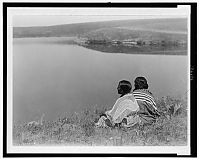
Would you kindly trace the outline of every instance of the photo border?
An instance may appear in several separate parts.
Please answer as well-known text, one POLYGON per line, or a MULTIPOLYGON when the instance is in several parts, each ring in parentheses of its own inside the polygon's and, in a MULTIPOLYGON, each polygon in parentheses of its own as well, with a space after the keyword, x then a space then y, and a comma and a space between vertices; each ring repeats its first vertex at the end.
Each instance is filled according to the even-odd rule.
POLYGON ((104 3, 45 3, 41 3, 35 2, 37 3, 27 2, 3 2, 3 157, 197 157, 197 86, 197 27, 197 3, 191 2, 193 3, 110 3, 112 2, 104 3), (10 7, 63 7, 67 8, 72 7, 78 7, 82 8, 86 7, 97 8, 153 8, 175 8, 179 5, 188 5, 191 7, 190 22, 190 40, 191 38, 190 45, 190 85, 191 89, 190 94, 190 106, 192 106, 190 112, 190 155, 165 154, 143 154, 145 153, 137 154, 133 153, 128 154, 124 153, 125 154, 109 153, 111 154, 103 153, 65 153, 60 154, 56 153, 7 153, 7 79, 7 20, 7 9, 10 7))

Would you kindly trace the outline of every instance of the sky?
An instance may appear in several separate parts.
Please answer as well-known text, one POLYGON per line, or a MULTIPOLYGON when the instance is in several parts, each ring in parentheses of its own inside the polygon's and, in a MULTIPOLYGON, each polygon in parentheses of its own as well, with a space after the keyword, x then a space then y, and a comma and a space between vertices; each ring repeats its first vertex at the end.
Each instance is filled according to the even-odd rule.
POLYGON ((62 16, 56 15, 58 16, 52 15, 51 16, 45 15, 47 16, 41 15, 19 15, 13 17, 13 26, 17 27, 32 26, 45 26, 62 24, 79 23, 90 22, 103 21, 118 20, 137 19, 152 18, 156 18, 156 16, 117 16, 93 16, 89 15, 85 16, 71 16, 62 16))
POLYGON ((39 26, 46 26, 63 24, 80 23, 89 22, 106 21, 115 20, 138 19, 161 18, 172 18, 187 17, 188 13, 188 8, 184 7, 178 7, 180 8, 166 9, 152 9, 142 8, 138 9, 136 8, 126 9, 122 8, 118 9, 112 8, 113 9, 108 8, 104 9, 100 8, 84 8, 66 9, 62 8, 58 9, 44 8, 39 8, 41 9, 35 8, 34 9, 26 8, 20 9, 20 8, 9 10, 8 15, 11 15, 12 19, 12 25, 15 27, 39 26))

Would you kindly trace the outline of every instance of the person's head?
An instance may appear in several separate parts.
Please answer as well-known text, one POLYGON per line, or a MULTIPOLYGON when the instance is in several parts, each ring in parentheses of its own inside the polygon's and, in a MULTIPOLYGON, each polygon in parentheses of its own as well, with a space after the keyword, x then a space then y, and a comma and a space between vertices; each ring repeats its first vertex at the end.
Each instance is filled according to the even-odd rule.
POLYGON ((130 93, 132 88, 132 86, 130 82, 126 80, 121 80, 123 81, 120 81, 117 88, 118 92, 118 94, 124 95, 130 93))
POLYGON ((143 77, 137 77, 134 82, 135 91, 137 89, 148 89, 148 85, 147 80, 143 77))

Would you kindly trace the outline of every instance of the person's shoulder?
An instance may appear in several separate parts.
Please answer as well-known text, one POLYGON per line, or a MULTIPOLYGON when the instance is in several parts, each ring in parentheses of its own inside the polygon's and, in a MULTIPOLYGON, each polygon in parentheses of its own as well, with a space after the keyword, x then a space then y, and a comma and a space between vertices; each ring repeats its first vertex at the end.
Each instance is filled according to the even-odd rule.
POLYGON ((138 90, 135 90, 134 89, 133 94, 141 93, 150 94, 148 95, 153 95, 152 92, 151 92, 147 89, 136 89, 138 90))
POLYGON ((122 98, 121 101, 127 101, 125 100, 131 101, 129 100, 134 101, 135 101, 135 97, 134 97, 133 93, 128 93, 130 94, 127 94, 122 97, 120 98, 122 98))
POLYGON ((133 94, 131 93, 129 93, 125 95, 121 97, 120 97, 116 100, 121 101, 128 99, 131 99, 129 98, 133 96, 133 94))
POLYGON ((123 96, 124 97, 129 97, 133 95, 132 93, 129 93, 123 96))
POLYGON ((132 98, 133 96, 134 98, 133 93, 129 93, 120 98, 128 99, 132 98))
POLYGON ((137 89, 139 90, 134 90, 133 93, 134 96, 139 96, 144 95, 142 96, 146 95, 144 96, 149 96, 153 98, 154 100, 154 95, 151 93, 153 92, 151 92, 147 89, 137 89))

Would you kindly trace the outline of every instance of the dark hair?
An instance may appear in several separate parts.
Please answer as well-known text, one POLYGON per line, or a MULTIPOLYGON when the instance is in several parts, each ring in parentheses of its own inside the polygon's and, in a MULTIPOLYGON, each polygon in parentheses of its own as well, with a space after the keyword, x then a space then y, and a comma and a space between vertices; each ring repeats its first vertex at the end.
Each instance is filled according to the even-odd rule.
POLYGON ((134 82, 135 89, 133 90, 140 89, 148 89, 148 85, 147 80, 143 77, 137 77, 134 82))
POLYGON ((118 93, 124 95, 131 92, 132 86, 130 82, 126 80, 121 80, 123 81, 120 81, 117 90, 118 88, 118 93))

